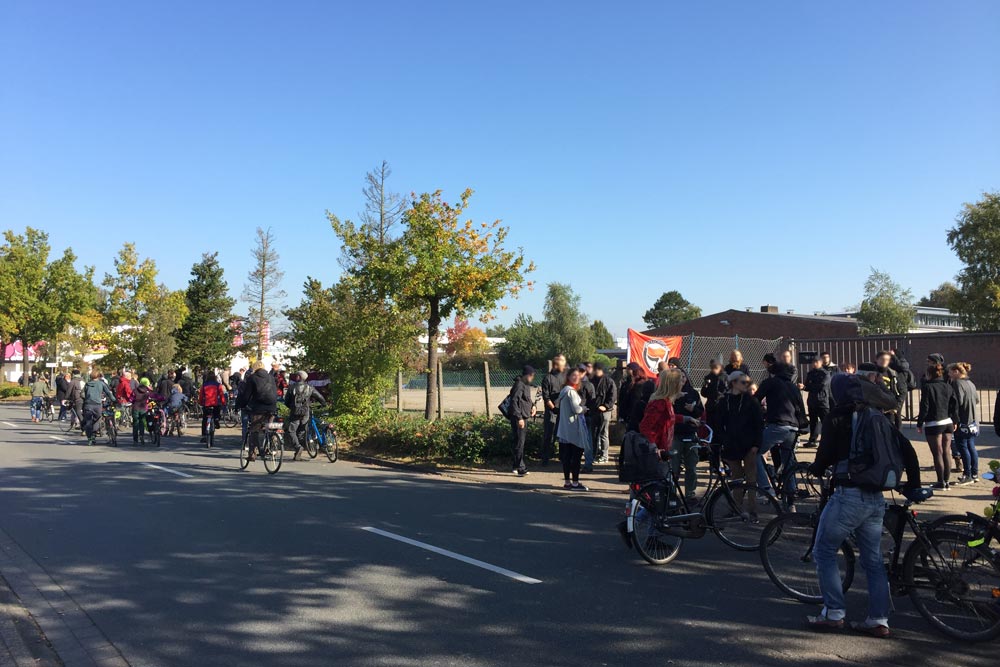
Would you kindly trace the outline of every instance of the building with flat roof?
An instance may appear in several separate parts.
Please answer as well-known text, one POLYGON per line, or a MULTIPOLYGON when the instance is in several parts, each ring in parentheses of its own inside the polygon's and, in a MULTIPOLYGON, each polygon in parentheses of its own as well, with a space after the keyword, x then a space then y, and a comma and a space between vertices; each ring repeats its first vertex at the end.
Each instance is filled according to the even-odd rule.
POLYGON ((644 332, 648 335, 661 336, 694 334, 698 336, 729 337, 735 336, 766 339, 789 338, 834 338, 858 336, 857 319, 844 315, 824 315, 802 314, 791 311, 781 312, 776 306, 766 305, 757 310, 749 309, 741 310, 732 309, 644 332))

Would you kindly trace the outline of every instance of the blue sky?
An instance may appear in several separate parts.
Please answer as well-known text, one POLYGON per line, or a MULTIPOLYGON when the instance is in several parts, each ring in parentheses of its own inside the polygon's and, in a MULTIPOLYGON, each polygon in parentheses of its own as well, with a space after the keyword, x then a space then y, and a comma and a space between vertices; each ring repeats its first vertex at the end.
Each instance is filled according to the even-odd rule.
POLYGON ((0 229, 46 228, 56 249, 69 245, 102 275, 125 240, 156 260, 165 283, 180 289, 203 251, 218 251, 235 293, 245 280, 255 226, 271 227, 277 234, 289 303, 296 303, 305 276, 336 279, 338 247, 323 210, 356 219, 364 173, 384 158, 392 162, 394 188, 401 192, 476 189, 471 215, 477 220, 501 218, 538 268, 539 289, 511 304, 501 322, 522 311, 538 316, 547 281, 572 283, 587 313, 622 335, 664 290, 677 289, 707 312, 770 303, 800 311, 837 310, 858 301, 870 265, 888 271, 919 297, 960 269, 944 238, 962 204, 1000 186, 1000 2, 715 2, 174 2, 8 2, 0 14, 0 229))

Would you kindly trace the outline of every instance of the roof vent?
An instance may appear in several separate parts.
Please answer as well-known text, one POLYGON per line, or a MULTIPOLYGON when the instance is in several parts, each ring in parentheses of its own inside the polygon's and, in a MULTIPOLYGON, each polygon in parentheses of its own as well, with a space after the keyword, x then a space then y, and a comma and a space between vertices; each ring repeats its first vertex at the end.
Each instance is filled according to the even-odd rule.
POLYGON ((790 309, 786 311, 786 314, 790 315, 794 314, 795 311, 791 309, 790 309))
POLYGON ((777 306, 769 305, 765 305, 760 307, 760 312, 763 313, 776 314, 779 312, 779 308, 777 306))

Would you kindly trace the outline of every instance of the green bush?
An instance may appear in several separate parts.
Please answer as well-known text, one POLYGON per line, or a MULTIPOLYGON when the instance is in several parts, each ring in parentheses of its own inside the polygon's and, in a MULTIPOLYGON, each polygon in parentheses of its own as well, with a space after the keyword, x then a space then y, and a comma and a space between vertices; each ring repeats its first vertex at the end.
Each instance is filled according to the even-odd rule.
POLYGON ((30 388, 21 386, 16 384, 5 384, 0 387, 0 399, 3 399, 17 397, 25 397, 30 396, 31 392, 30 388))

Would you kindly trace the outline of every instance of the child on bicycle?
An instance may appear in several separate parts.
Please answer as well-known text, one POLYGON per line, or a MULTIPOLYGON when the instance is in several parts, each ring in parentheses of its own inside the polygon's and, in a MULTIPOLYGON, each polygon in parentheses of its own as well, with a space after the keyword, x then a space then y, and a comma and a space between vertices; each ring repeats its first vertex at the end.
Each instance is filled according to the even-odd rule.
POLYGON ((181 425, 180 417, 187 408, 188 399, 184 393, 182 386, 176 383, 172 385, 166 407, 167 417, 171 424, 177 419, 177 433, 178 437, 183 436, 181 425))

